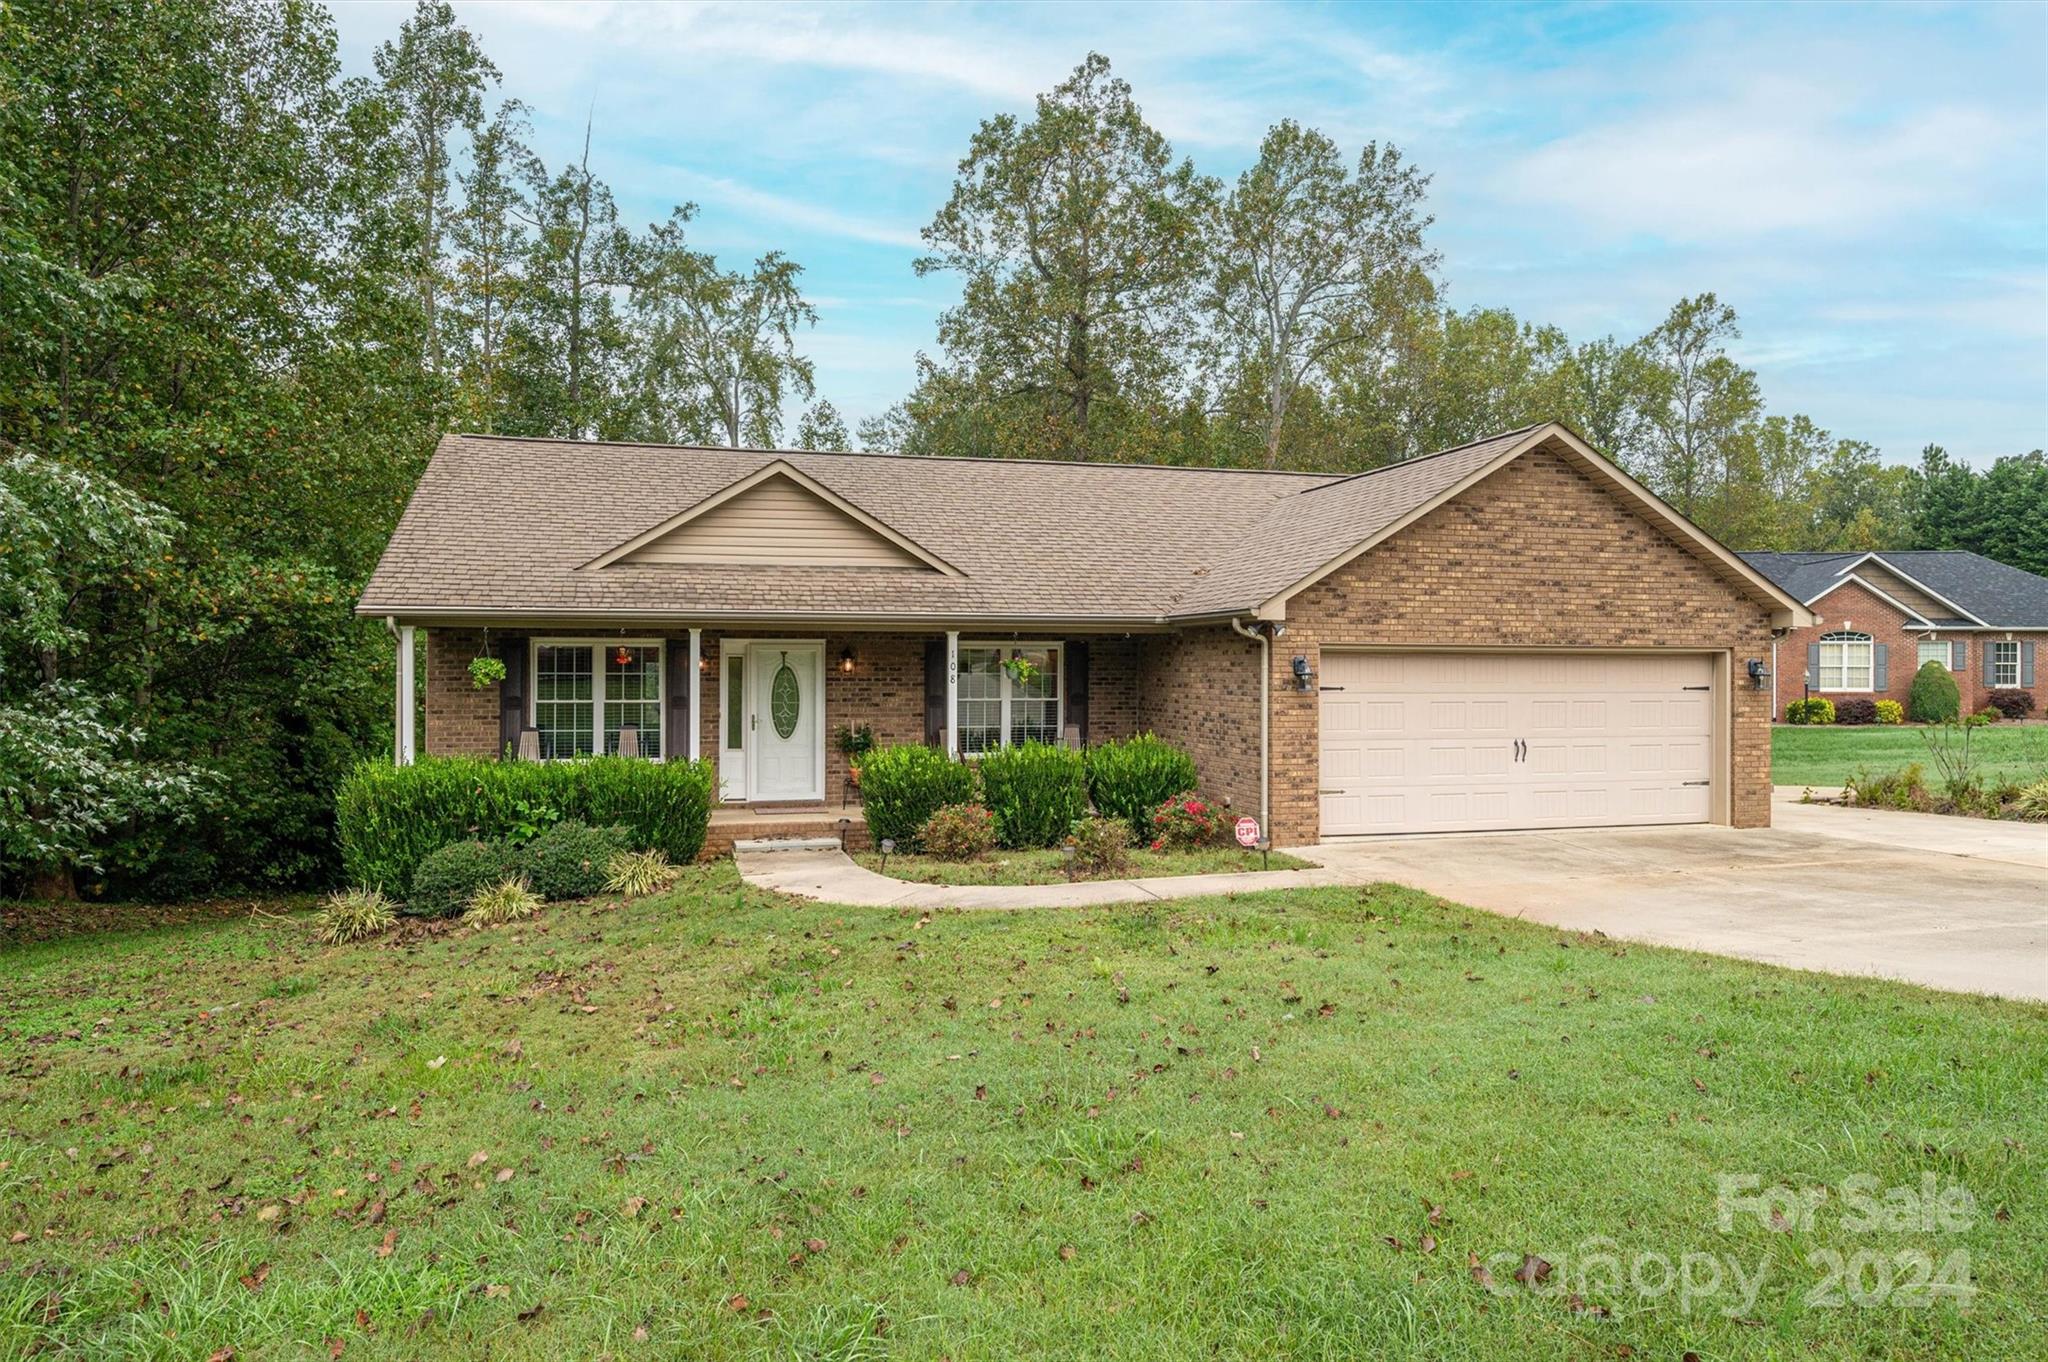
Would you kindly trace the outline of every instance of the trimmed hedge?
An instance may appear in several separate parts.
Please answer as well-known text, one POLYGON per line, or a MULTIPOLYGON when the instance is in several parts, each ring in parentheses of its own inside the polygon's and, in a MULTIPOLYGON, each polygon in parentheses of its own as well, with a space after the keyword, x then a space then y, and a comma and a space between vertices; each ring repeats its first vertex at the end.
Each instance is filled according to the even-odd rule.
POLYGON ((1876 704, 1873 699, 1861 697, 1849 697, 1835 703, 1835 717, 1838 724, 1848 726, 1868 725, 1877 722, 1876 704))
POLYGON ((869 754, 861 764, 861 790, 864 813, 871 836, 877 847, 883 838, 893 839, 901 850, 911 850, 930 816, 942 807, 975 802, 977 776, 972 766, 953 760, 937 749, 918 745, 886 747, 869 754))
POLYGON ((1123 820, 1140 840, 1149 840, 1151 813, 1178 792, 1198 787, 1196 765, 1190 756, 1148 732, 1126 740, 1106 742, 1090 749, 1086 755, 1087 794, 1100 815, 1123 820))
POLYGON ((1790 702, 1786 708, 1786 718, 1788 723, 1796 725, 1822 725, 1835 723, 1837 709, 1832 701, 1824 697, 1811 697, 1790 702))
POLYGON ((1937 661, 1929 661, 1917 669, 1910 687, 1907 709, 1910 718, 1917 723, 1949 722, 1958 718, 1960 711, 1960 690, 1950 670, 1937 661))
POLYGON ((1087 814, 1088 794, 1081 751, 1033 741, 986 752, 979 761, 984 803, 994 816, 998 844, 1007 849, 1047 848, 1057 845, 1067 836, 1075 821, 1087 814))
POLYGON ((696 859, 705 842, 715 781, 709 762, 598 757, 560 762, 506 762, 467 758, 427 758, 402 768, 383 762, 363 762, 343 783, 337 794, 337 826, 346 881, 401 896, 409 891, 414 871, 427 856, 450 843, 467 840, 527 840, 558 821, 573 818, 598 826, 622 825, 636 848, 661 850, 679 865, 696 859))
POLYGON ((1991 689, 1986 696, 1988 706, 1996 709, 2009 720, 2022 720, 2030 716, 2036 707, 2036 699, 2031 691, 2017 688, 1991 689))
POLYGON ((610 858, 621 852, 632 850, 630 833, 622 825, 593 826, 576 819, 564 819, 525 845, 520 858, 523 870, 534 891, 548 901, 588 898, 606 891, 610 858))
POLYGON ((1898 725, 1903 723, 1905 711, 1903 705, 1892 699, 1879 699, 1875 706, 1877 723, 1884 725, 1898 725))
POLYGON ((410 875, 409 889, 402 912, 409 917, 453 917, 464 911, 473 895, 480 889, 496 885, 519 874, 519 851, 507 843, 464 840, 446 845, 423 858, 410 875))

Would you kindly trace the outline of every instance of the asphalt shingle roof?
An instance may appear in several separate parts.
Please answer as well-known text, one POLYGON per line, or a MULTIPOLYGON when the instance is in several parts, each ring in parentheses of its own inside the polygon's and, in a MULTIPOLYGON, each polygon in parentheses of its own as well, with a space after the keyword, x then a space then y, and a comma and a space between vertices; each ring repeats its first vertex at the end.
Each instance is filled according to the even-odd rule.
POLYGON ((1139 465, 797 452, 457 435, 442 439, 356 609, 370 615, 689 618, 795 616, 920 620, 1152 623, 1214 617, 1255 609, 1515 450, 1545 428, 1532 426, 1353 476, 1139 465), (591 561, 780 460, 958 570, 961 575, 902 568, 619 562, 594 568, 591 561))
MULTIPOLYGON (((1994 627, 2048 629, 2048 579, 1966 550, 1885 551, 1876 552, 1875 559, 1994 627)), ((1740 556, 1802 602, 1810 600, 1836 582, 1846 570, 1869 555, 1862 552, 1750 552, 1740 556)), ((1959 618, 1929 622, 1965 627, 1971 622, 1959 618)))

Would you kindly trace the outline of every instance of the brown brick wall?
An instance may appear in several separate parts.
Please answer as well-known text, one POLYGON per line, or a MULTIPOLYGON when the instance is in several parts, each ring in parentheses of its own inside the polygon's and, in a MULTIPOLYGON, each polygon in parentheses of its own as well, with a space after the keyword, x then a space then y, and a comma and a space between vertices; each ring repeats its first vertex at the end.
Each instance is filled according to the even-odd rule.
MULTIPOLYGON (((1851 631, 1871 634, 1874 643, 1888 644, 1887 686, 1867 692, 1830 691, 1813 684, 1810 693, 1837 701, 1849 698, 1892 699, 1906 705, 1918 663, 1917 650, 1921 633, 1906 629, 1910 616, 1853 581, 1817 600, 1812 607, 1820 619, 1814 627, 1790 632, 1779 644, 1777 671, 1778 718, 1782 720, 1785 706, 1809 693, 1805 683, 1810 645, 1829 632, 1851 631)), ((1965 669, 1955 674, 1965 713, 1985 708, 1991 679, 1983 658, 1985 638, 2004 639, 2004 632, 1934 633, 1934 637, 1947 642, 1962 641, 1968 646, 1965 669)), ((2038 699, 2040 693, 2039 670, 2048 632, 2014 632, 2013 639, 2036 642, 2038 699)))
MULTIPOLYGON (((1319 694, 1292 688, 1289 659, 1304 654, 1320 675, 1322 646, 1350 645, 1657 648, 1715 651, 1730 655, 1737 675, 1745 659, 1769 657, 1769 610, 1736 591, 1721 570, 1708 565, 1563 456, 1542 450, 1517 461, 1288 603, 1287 634, 1273 647, 1273 836, 1281 843, 1313 842, 1319 834, 1319 694)), ((1769 825, 1770 696, 1744 684, 1733 684, 1732 818, 1737 827, 1769 825)))
POLYGON ((484 638, 481 630, 418 630, 415 640, 425 639, 426 662, 423 694, 417 698, 425 717, 424 752, 431 755, 494 757, 499 755, 499 687, 495 684, 479 690, 474 685, 468 671, 471 661, 483 651, 484 638))
POLYGON ((1226 625, 1145 638, 1139 655, 1137 724, 1185 751, 1195 759, 1203 793, 1213 800, 1228 803, 1233 812, 1256 814, 1260 808, 1258 644, 1234 633, 1226 625))
POLYGON ((1142 730, 1138 715, 1138 679, 1143 640, 1135 637, 1093 639, 1089 641, 1089 742, 1096 743, 1127 738, 1142 730))

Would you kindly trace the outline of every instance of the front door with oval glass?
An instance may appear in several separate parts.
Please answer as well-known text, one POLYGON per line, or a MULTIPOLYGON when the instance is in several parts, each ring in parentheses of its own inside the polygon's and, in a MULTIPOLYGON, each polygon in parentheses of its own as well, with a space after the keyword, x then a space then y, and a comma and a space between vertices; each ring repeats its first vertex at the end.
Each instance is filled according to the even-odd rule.
POLYGON ((745 672, 749 698, 746 741, 749 753, 749 799, 758 802, 814 800, 824 798, 824 733, 822 707, 823 645, 816 642, 754 641, 748 646, 745 672))

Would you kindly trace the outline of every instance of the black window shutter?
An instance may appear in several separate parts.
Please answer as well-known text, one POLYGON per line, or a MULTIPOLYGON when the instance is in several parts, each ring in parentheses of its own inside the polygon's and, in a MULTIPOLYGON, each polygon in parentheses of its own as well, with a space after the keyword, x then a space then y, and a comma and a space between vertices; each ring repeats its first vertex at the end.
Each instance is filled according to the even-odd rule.
POLYGON ((686 760, 690 750, 688 705, 690 677, 687 641, 671 639, 666 644, 666 664, 667 708, 662 757, 686 760))
POLYGON ((943 638, 928 640, 925 651, 925 743, 935 747, 943 746, 947 702, 946 671, 946 644, 943 638))
POLYGON ((520 733, 526 722, 527 708, 529 651, 527 638, 519 635, 498 635, 495 640, 498 653, 505 665, 506 675, 500 686, 500 733, 499 754, 502 759, 512 759, 518 753, 520 733))
POLYGON ((1065 643, 1063 653, 1064 679, 1064 724, 1077 728, 1081 743, 1085 746, 1090 740, 1089 715, 1089 643, 1082 640, 1070 640, 1065 643))

